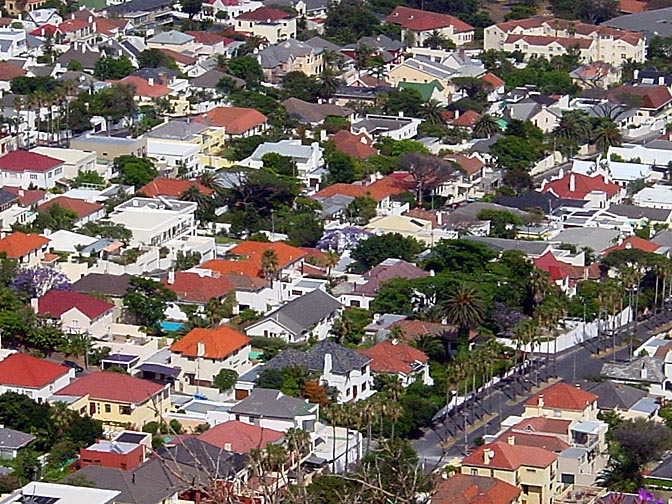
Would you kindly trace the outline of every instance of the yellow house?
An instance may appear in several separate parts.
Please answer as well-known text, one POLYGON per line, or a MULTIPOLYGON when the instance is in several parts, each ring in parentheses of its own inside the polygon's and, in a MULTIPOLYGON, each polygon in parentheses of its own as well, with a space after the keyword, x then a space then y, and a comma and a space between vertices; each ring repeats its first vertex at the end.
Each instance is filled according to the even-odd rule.
POLYGON ((69 404, 69 408, 92 417, 101 421, 106 428, 117 429, 133 428, 137 430, 150 421, 160 421, 162 415, 168 412, 170 407, 169 386, 157 384, 121 373, 107 372, 97 372, 82 377, 57 392, 54 398, 58 401, 60 397, 69 404))
POLYGON ((495 442, 479 447, 462 461, 461 474, 492 477, 510 484, 522 490, 521 501, 528 504, 551 504, 553 497, 560 489, 560 485, 557 479, 558 455, 541 448, 526 446, 520 446, 506 442, 495 442))
POLYGON ((596 420, 598 412, 597 402, 598 396, 574 386, 563 383, 557 383, 532 397, 525 404, 524 417, 545 417, 577 421, 587 421, 596 420))
POLYGON ((197 122, 181 120, 169 120, 157 126, 145 134, 148 139, 174 143, 181 143, 198 146, 200 150, 200 154, 208 155, 217 153, 223 149, 225 145, 225 131, 223 128, 213 127, 197 122))

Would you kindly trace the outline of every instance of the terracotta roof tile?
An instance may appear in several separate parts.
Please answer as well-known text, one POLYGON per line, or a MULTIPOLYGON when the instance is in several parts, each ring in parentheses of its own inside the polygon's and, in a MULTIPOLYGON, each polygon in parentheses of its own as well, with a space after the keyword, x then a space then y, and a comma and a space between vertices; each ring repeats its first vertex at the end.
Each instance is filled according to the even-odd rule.
POLYGON ((607 95, 608 99, 615 103, 620 103, 624 96, 632 95, 640 97, 642 101, 641 104, 642 108, 658 109, 672 102, 672 96, 668 88, 664 85, 660 86, 624 85, 610 90, 607 95))
POLYGON ((491 477, 461 474, 456 474, 449 478, 440 480, 431 498, 432 504, 512 504, 517 503, 522 490, 506 482, 491 477))
POLYGON ((619 9, 621 13, 631 14, 644 12, 647 8, 648 2, 643 1, 639 0, 619 0, 619 9))
POLYGON ((31 388, 40 388, 44 387, 58 378, 68 373, 69 369, 63 366, 41 359, 25 354, 17 353, 9 356, 0 362, 0 384, 31 388))
POLYGON ((89 395, 91 399, 131 404, 141 404, 162 390, 165 386, 120 373, 108 372, 95 372, 79 378, 66 387, 55 393, 56 395, 81 396, 89 395))
POLYGON ((371 138, 364 133, 356 135, 346 130, 342 130, 330 136, 330 140, 333 141, 335 148, 339 151, 357 159, 365 159, 379 152, 371 146, 372 142, 371 138))
POLYGON ((170 284, 168 278, 163 278, 162 283, 169 289, 176 293, 178 300, 186 302, 199 303, 206 303, 213 298, 220 298, 224 296, 230 291, 234 289, 234 286, 226 276, 202 276, 197 273, 187 272, 175 272, 174 281, 170 284))
POLYGON ((545 468, 554 462, 557 458, 556 454, 541 448, 526 446, 519 446, 497 441, 493 443, 487 444, 479 447, 462 461, 462 466, 471 466, 491 468, 495 469, 516 470, 522 466, 545 468), (486 464, 486 459, 484 454, 485 450, 490 450, 489 462, 486 464))
POLYGON ((20 172, 28 171, 39 172, 44 172, 62 165, 64 161, 40 154, 23 150, 16 150, 6 154, 0 158, 0 170, 4 170, 20 172))
POLYGON ((211 359, 223 359, 230 355, 236 351, 243 348, 250 343, 251 339, 228 326, 220 326, 214 329, 198 328, 194 329, 174 343, 170 347, 171 352, 179 353, 185 356, 195 357, 199 356, 199 342, 204 348, 204 352, 202 356, 211 359))
POLYGON ((161 47, 160 51, 174 59, 176 63, 183 65, 192 65, 199 61, 197 57, 186 54, 181 53, 170 49, 162 48, 161 47))
POLYGON ((92 320, 97 318, 110 311, 114 308, 114 304, 101 300, 85 294, 75 292, 59 290, 51 290, 38 299, 38 308, 37 313, 41 315, 49 314, 54 317, 59 317, 63 314, 71 309, 75 308, 92 320))
POLYGON ((495 75, 491 73, 488 73, 484 75, 479 78, 489 83, 495 89, 500 87, 504 85, 505 83, 502 79, 495 75))
POLYGON ((35 234, 26 234, 22 232, 16 231, 0 240, 0 252, 5 252, 9 258, 17 259, 22 257, 33 251, 41 248, 48 244, 50 240, 39 235, 35 234))
POLYGON ((292 17, 287 12, 277 9, 266 7, 261 7, 253 11, 244 13, 238 16, 236 19, 243 20, 263 22, 271 21, 272 22, 276 22, 283 19, 292 17))
POLYGON ((522 446, 541 448, 550 452, 560 453, 571 445, 554 435, 548 435, 528 433, 515 432, 511 430, 507 430, 495 440, 500 442, 507 443, 513 442, 515 445, 522 446))
POLYGON ((628 236, 621 244, 612 246, 606 249, 601 254, 607 256, 611 251, 630 249, 637 249, 645 252, 654 253, 661 247, 657 244, 645 239, 635 236, 628 236))
POLYGON ((155 98, 166 96, 173 91, 167 86, 156 82, 151 86, 148 81, 140 77, 131 75, 117 81, 107 81, 113 83, 118 83, 131 86, 134 90, 137 96, 155 98))
POLYGON ((100 211, 104 208, 102 204, 89 202, 79 199, 77 199, 64 196, 58 196, 43 203, 38 206, 38 211, 43 212, 47 210, 52 206, 57 205, 66 210, 74 211, 80 219, 100 211))
POLYGON ((572 421, 557 418, 535 417, 531 417, 522 420, 512 428, 517 431, 522 431, 530 433, 543 433, 567 435, 572 421))
POLYGON ((532 46, 538 46, 545 47, 553 43, 557 44, 565 48, 572 48, 577 46, 581 49, 587 49, 597 42, 593 39, 589 38, 567 37, 543 36, 537 35, 513 34, 507 36, 504 43, 511 44, 522 41, 532 46))
POLYGON ((317 197, 328 197, 336 195, 342 195, 354 197, 363 196, 369 196, 375 200, 380 201, 390 196, 407 192, 410 188, 408 184, 393 177, 387 176, 368 185, 352 184, 336 183, 319 191, 314 195, 317 197))
POLYGON ((230 44, 234 40, 216 33, 200 31, 186 31, 185 33, 194 37, 194 41, 206 45, 214 45, 218 43, 222 42, 226 45, 230 44))
POLYGON ((397 6, 391 14, 386 19, 387 22, 400 25, 402 28, 417 31, 428 31, 453 26, 455 32, 466 32, 473 31, 474 27, 454 17, 449 15, 409 8, 401 6, 397 6))
POLYGON ((551 192, 560 198, 577 199, 586 199, 586 196, 592 192, 605 192, 608 197, 612 197, 620 192, 622 188, 616 184, 608 181, 601 175, 588 176, 583 174, 570 172, 560 179, 554 180, 543 185, 542 192, 551 192), (572 187, 572 178, 574 181, 574 187, 572 187))
POLYGON ((472 110, 467 110, 462 114, 458 116, 458 118, 452 121, 452 125, 456 126, 467 127, 473 127, 478 120, 481 116, 476 112, 472 110))
POLYGON ((410 375, 413 370, 413 365, 418 362, 421 363, 426 363, 429 359, 426 354, 416 349, 404 344, 396 344, 388 341, 384 341, 367 349, 359 350, 359 352, 373 359, 370 365, 372 372, 378 372, 410 375))
POLYGON ((283 432, 248 424, 235 420, 231 420, 212 427, 202 434, 198 436, 199 440, 206 442, 221 449, 238 453, 248 453, 254 449, 264 449, 267 444, 276 442, 283 438, 284 434, 283 432))
POLYGON ((213 194, 212 190, 204 186, 197 181, 193 180, 183 180, 159 177, 150 182, 137 191, 144 194, 148 197, 153 198, 161 196, 179 197, 192 186, 196 186, 202 194, 209 196, 213 194))
POLYGON ((205 263, 200 267, 226 274, 233 273, 261 278, 262 272, 262 259, 263 253, 267 250, 274 250, 278 258, 278 269, 285 268, 306 256, 306 252, 300 249, 281 242, 266 243, 262 242, 244 241, 232 248, 229 252, 231 255, 240 256, 241 260, 212 260, 205 263))
POLYGON ((263 114, 253 109, 237 107, 217 107, 209 111, 194 117, 193 121, 212 126, 224 128, 226 133, 238 135, 242 134, 267 122, 268 118, 263 114))
POLYGON ((43 190, 38 189, 32 190, 25 190, 19 187, 7 186, 3 186, 2 189, 15 195, 19 197, 19 202, 21 206, 27 207, 43 199, 47 193, 43 190))
POLYGON ((483 169, 485 165, 479 158, 475 156, 471 157, 460 154, 455 155, 450 155, 445 157, 445 159, 455 162, 467 175, 472 175, 483 169))
POLYGON ((27 71, 23 69, 9 63, 5 62, 0 62, 0 81, 10 81, 17 77, 26 75, 27 71))
POLYGON ((543 408, 547 408, 564 410, 583 411, 589 405, 597 401, 598 396, 573 386, 563 383, 557 383, 537 394, 524 403, 526 407, 535 407, 539 405, 539 399, 541 398, 543 402, 543 408))

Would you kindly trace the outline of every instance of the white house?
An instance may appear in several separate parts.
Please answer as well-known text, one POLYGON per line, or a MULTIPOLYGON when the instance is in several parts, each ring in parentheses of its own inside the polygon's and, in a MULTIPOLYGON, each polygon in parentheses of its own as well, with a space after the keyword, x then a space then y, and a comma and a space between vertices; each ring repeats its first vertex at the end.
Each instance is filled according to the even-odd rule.
POLYGON ((425 385, 431 386, 434 382, 429 373, 429 357, 421 351, 404 344, 400 344, 395 340, 390 341, 384 341, 359 352, 371 359, 370 367, 373 372, 393 375, 398 377, 402 386, 407 387, 419 379, 425 385))
POLYGON ((96 488, 74 486, 67 484, 63 484, 40 482, 30 482, 22 488, 20 488, 4 498, 0 500, 0 504, 20 504, 26 502, 26 495, 33 502, 47 503, 52 504, 65 504, 73 502, 85 502, 88 504, 113 504, 118 501, 117 497, 122 493, 118 490, 111 490, 96 488))
POLYGON ((672 187, 665 185, 654 185, 656 186, 644 188, 633 196, 633 203, 638 206, 661 209, 672 209, 672 187))
POLYGON ((421 119, 404 117, 402 113, 398 116, 389 116, 373 114, 368 114, 362 119, 351 124, 351 133, 358 135, 363 132, 375 139, 382 136, 391 138, 395 140, 413 139, 417 134, 418 128, 422 121, 421 119))
POLYGON ((256 388, 251 391, 250 395, 229 409, 229 414, 236 420, 261 427, 283 432, 287 432, 290 428, 298 428, 310 433, 314 433, 319 414, 319 405, 300 399, 288 396, 277 390, 256 388))
POLYGON ((7 28, 5 29, 0 29, 0 59, 4 60, 16 58, 26 53, 28 49, 26 31, 12 28, 7 28))
POLYGON ((196 226, 195 214, 197 207, 197 203, 163 198, 146 198, 136 197, 117 206, 109 216, 109 220, 115 223, 125 225, 132 233, 131 246, 161 246, 171 240, 192 234, 196 226))
MULTIPOLYGON (((33 148, 30 152, 38 154, 62 161, 63 165, 63 174, 66 179, 74 179, 79 172, 90 171, 97 171, 96 156, 96 152, 77 149, 68 149, 41 146, 33 148)), ((103 177, 105 174, 105 170, 99 173, 103 177)))
POLYGON ((41 359, 22 353, 15 353, 0 361, 0 394, 11 392, 24 394, 36 401, 41 402, 45 401, 57 391, 68 385, 75 377, 75 370, 41 359))
POLYGON ((32 186, 48 189, 54 188, 57 180, 64 177, 64 164, 61 160, 40 154, 23 150, 16 150, 8 153, 0 158, 0 184, 27 189, 32 186))
POLYGON ((61 290, 51 290, 40 298, 31 300, 34 309, 37 314, 47 316, 60 321, 63 331, 67 334, 88 334, 94 337, 101 338, 110 334, 112 325, 114 321, 114 304, 80 293, 61 290))
POLYGON ((160 163, 165 163, 166 167, 175 170, 181 168, 185 169, 188 175, 193 175, 200 172, 201 165, 199 164, 198 155, 201 149, 199 145, 191 144, 183 142, 177 142, 149 139, 147 141, 147 153, 148 157, 154 158, 160 163))

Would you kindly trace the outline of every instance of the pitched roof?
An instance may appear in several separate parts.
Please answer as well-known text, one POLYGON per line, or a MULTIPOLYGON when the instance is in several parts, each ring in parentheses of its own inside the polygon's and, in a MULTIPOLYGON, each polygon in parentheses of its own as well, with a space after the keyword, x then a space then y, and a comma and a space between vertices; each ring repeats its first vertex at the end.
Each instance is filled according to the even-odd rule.
POLYGON ((363 277, 367 282, 362 285, 357 285, 354 292, 375 296, 378 292, 382 283, 395 278, 413 279, 422 278, 429 276, 429 272, 425 271, 411 263, 397 258, 388 258, 364 274, 363 277))
POLYGON ((474 30, 474 27, 452 16, 444 14, 405 7, 401 6, 397 6, 391 14, 386 18, 386 22, 401 25, 402 28, 417 31, 428 31, 453 26, 455 32, 466 32, 474 30))
POLYGON ((26 75, 27 71, 14 65, 7 62, 0 62, 0 81, 10 81, 17 77, 26 75))
POLYGON ((325 357, 327 354, 331 355, 332 367, 332 373, 340 375, 347 375, 353 370, 358 370, 364 366, 371 362, 371 358, 362 354, 357 351, 340 345, 332 341, 325 340, 314 345, 305 352, 290 348, 283 351, 266 364, 265 368, 275 368, 280 369, 293 366, 300 366, 317 373, 323 373, 325 364, 325 357))
POLYGON ((128 292, 130 285, 131 275, 128 274, 116 275, 100 273, 90 273, 80 279, 71 286, 71 291, 86 294, 93 292, 98 292, 109 296, 122 297, 128 292))
POLYGON ((197 116, 193 120, 210 126, 223 127, 227 134, 242 134, 267 122, 268 118, 263 114, 253 109, 237 107, 217 107, 197 116))
POLYGON ((9 192, 19 197, 19 202, 21 206, 27 207, 43 199, 47 193, 43 190, 38 189, 32 190, 25 190, 20 187, 10 186, 3 186, 2 190, 9 192))
POLYGON ((502 79, 495 75, 489 72, 484 75, 480 76, 480 78, 488 83, 494 88, 498 88, 504 85, 505 83, 502 79))
POLYGON ((564 37, 537 35, 517 34, 509 34, 504 42, 508 44, 513 44, 522 41, 532 46, 540 46, 545 47, 552 44, 556 44, 568 49, 573 48, 578 46, 581 49, 587 49, 597 42, 591 38, 564 37))
POLYGON ((601 255, 606 255, 613 251, 631 249, 637 249, 645 252, 654 253, 661 248, 660 245, 648 240, 635 236, 629 236, 621 243, 608 248, 603 251, 601 255))
POLYGON ((240 260, 211 260, 200 266, 202 268, 209 269, 224 274, 233 273, 255 277, 262 277, 262 258, 265 251, 269 250, 273 250, 277 256, 278 260, 278 269, 286 268, 306 256, 306 252, 300 249, 281 242, 266 243, 266 242, 245 241, 238 244, 228 251, 230 255, 241 256, 240 260))
POLYGON ((609 90, 607 96, 611 102, 618 103, 623 102, 623 96, 632 95, 638 96, 642 99, 641 108, 657 109, 672 102, 672 96, 667 86, 625 85, 609 90))
POLYGON ((595 402, 598 398, 598 396, 580 389, 574 386, 563 383, 558 383, 540 392, 525 402, 525 407, 535 407, 539 405, 539 400, 542 399, 544 408, 566 410, 583 411, 589 405, 595 402))
POLYGON ((162 390, 165 386, 120 373, 108 372, 94 372, 77 379, 69 385, 55 393, 56 395, 77 396, 89 395, 91 399, 105 400, 116 402, 136 404, 142 403, 162 390))
POLYGON ((330 197, 336 195, 342 195, 349 196, 354 198, 360 196, 369 196, 375 200, 380 201, 390 196, 409 191, 408 185, 403 181, 387 176, 368 185, 337 183, 329 186, 317 192, 313 197, 330 197))
POLYGON ((256 10, 244 13, 238 16, 236 19, 241 20, 264 22, 276 22, 283 19, 292 17, 287 12, 277 9, 266 7, 261 7, 256 10))
POLYGON ((323 319, 333 314, 342 307, 341 303, 336 299, 327 293, 319 289, 317 289, 285 304, 269 313, 260 321, 249 327, 271 320, 281 325, 295 335, 301 335, 318 322, 323 319))
POLYGON ((542 192, 551 192, 560 198, 577 199, 585 199, 587 195, 593 192, 605 192, 609 198, 620 192, 622 188, 614 183, 606 181, 605 177, 601 175, 590 176, 578 173, 570 172, 560 179, 545 183, 542 187, 542 192))
POLYGON ((44 172, 57 167, 63 164, 62 160, 57 159, 40 154, 23 150, 16 150, 6 154, 0 158, 0 170, 14 171, 19 172, 27 171, 38 172, 44 172))
POLYGON ((289 116, 297 118, 301 122, 310 124, 322 122, 329 116, 347 117, 352 113, 351 110, 334 104, 320 104, 307 102, 296 98, 289 98, 281 103, 289 116))
POLYGON ((532 259, 534 266, 540 270, 548 272, 550 276, 550 280, 554 282, 560 280, 562 280, 570 276, 570 271, 569 273, 570 266, 561 262, 549 251, 539 257, 532 259))
POLYGON ((47 210, 52 206, 57 205, 66 210, 73 211, 78 217, 80 219, 100 211, 104 208, 102 204, 89 202, 79 199, 72 198, 65 196, 58 196, 43 203, 38 206, 38 211, 43 212, 47 210))
MULTIPOLYGON (((405 339, 410 340, 416 340, 424 335, 437 336, 444 336, 453 335, 456 339, 459 331, 456 326, 433 322, 417 320, 412 320, 404 319, 393 323, 389 328, 399 327, 403 333, 405 339)), ((477 334, 475 331, 471 331, 470 338, 477 334)))
POLYGON ((198 58, 190 55, 172 50, 172 49, 163 48, 158 50, 170 57, 177 63, 181 65, 186 65, 186 66, 195 64, 198 60, 198 58))
POLYGON ((498 441, 493 443, 487 444, 479 447, 469 455, 462 460, 462 466, 472 466, 510 470, 516 470, 522 466, 545 468, 558 459, 556 454, 541 448, 535 447, 513 445, 498 441), (489 450, 489 463, 486 462, 485 450, 489 450))
POLYGON ((397 374, 402 373, 407 375, 413 372, 418 363, 425 363, 430 359, 423 352, 407 345, 395 343, 388 341, 384 341, 366 349, 358 351, 372 359, 370 366, 372 372, 380 372, 397 374))
POLYGON ((231 420, 212 427, 202 434, 198 436, 199 440, 206 442, 219 448, 238 453, 248 453, 253 449, 264 449, 267 444, 275 443, 284 436, 283 432, 278 431, 249 424, 234 420, 231 420))
POLYGON ((468 127, 473 127, 481 116, 476 112, 472 110, 467 110, 451 123, 451 124, 455 126, 468 127))
POLYGON ((521 446, 541 448, 550 452, 559 453, 571 446, 569 444, 555 435, 548 435, 533 433, 526 433, 516 432, 510 429, 502 433, 496 440, 502 442, 521 446))
POLYGON ((635 387, 620 383, 615 383, 609 380, 606 380, 598 383, 588 382, 582 384, 582 388, 598 396, 598 408, 601 410, 612 410, 616 409, 623 410, 628 410, 634 406, 640 400, 647 396, 647 392, 635 387))
POLYGON ((166 287, 174 292, 180 301, 196 303, 206 303, 213 298, 220 298, 226 295, 230 291, 235 289, 234 285, 227 276, 219 276, 201 275, 195 272, 185 272, 179 271, 174 273, 174 279, 164 278, 161 281, 166 287))
POLYGON ((448 155, 443 158, 454 162, 468 175, 472 175, 476 173, 483 168, 485 164, 479 157, 475 156, 466 156, 462 154, 457 154, 453 155, 448 155))
POLYGON ((200 31, 186 31, 185 33, 193 37, 196 42, 206 45, 214 45, 222 42, 225 46, 234 41, 232 39, 216 33, 200 31))
POLYGON ((0 239, 0 252, 5 252, 9 258, 17 259, 22 257, 33 251, 41 248, 49 243, 49 239, 36 234, 27 234, 19 231, 15 231, 4 238, 0 239))
POLYGON ((568 434, 572 421, 563 419, 542 417, 531 417, 524 419, 514 426, 513 429, 519 431, 524 431, 530 433, 539 433, 560 434, 564 435, 568 434))
POLYGON ((195 357, 201 356, 206 358, 215 359, 223 359, 240 349, 250 344, 251 339, 228 326, 219 326, 215 328, 196 328, 192 330, 184 336, 172 344, 170 348, 171 352, 179 353, 184 356, 195 357), (202 355, 199 354, 199 345, 203 351, 202 355))
POLYGON ((114 308, 114 304, 104 301, 82 293, 60 290, 51 290, 38 299, 38 308, 37 313, 41 315, 49 314, 54 317, 59 317, 64 313, 74 308, 78 310, 90 319, 95 319, 114 308))
POLYGON ((251 391, 249 396, 230 408, 229 413, 233 414, 248 415, 255 417, 267 417, 274 418, 293 419, 297 416, 308 415, 318 410, 318 405, 310 403, 306 400, 288 396, 277 390, 256 387, 251 391))
POLYGON ((329 137, 329 138, 334 144, 334 146, 338 151, 357 159, 365 159, 377 153, 377 150, 371 146, 372 140, 363 132, 357 135, 345 130, 341 130, 329 137))
POLYGON ((208 196, 212 195, 213 191, 194 180, 186 180, 158 177, 139 189, 138 192, 142 193, 149 197, 153 198, 159 196, 179 197, 192 186, 196 186, 201 193, 208 196))
POLYGON ((107 81, 113 83, 119 83, 131 86, 134 90, 137 96, 156 98, 165 96, 171 93, 172 91, 169 87, 156 82, 150 85, 149 81, 137 76, 131 75, 117 81, 107 81))
POLYGON ((19 353, 15 353, 0 362, 0 384, 31 388, 42 388, 62 376, 69 372, 69 368, 41 359, 25 354, 19 353))
POLYGON ((512 504, 517 502, 522 490, 504 481, 490 477, 462 474, 457 473, 449 478, 440 480, 432 496, 431 503, 436 504, 512 504))
POLYGON ((15 430, 6 428, 0 428, 0 448, 11 449, 19 449, 24 447, 37 438, 30 434, 15 430))

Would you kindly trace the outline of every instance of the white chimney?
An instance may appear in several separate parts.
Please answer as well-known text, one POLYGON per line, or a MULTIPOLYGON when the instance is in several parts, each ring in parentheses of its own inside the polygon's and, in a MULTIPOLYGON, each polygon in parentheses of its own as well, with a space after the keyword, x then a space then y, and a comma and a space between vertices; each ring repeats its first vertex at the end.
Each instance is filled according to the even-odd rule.
POLYGON ((323 376, 327 376, 331 374, 332 366, 332 357, 330 353, 326 353, 324 357, 324 367, 323 376))
POLYGON ((570 174, 569 185, 569 190, 570 192, 574 192, 576 189, 576 185, 575 174, 573 173, 570 174))
POLYGON ((227 451, 232 451, 232 447, 231 443, 227 443, 229 442, 225 443, 224 444, 224 450, 227 451))
POLYGON ((197 345, 197 356, 200 357, 204 356, 205 354, 205 343, 203 342, 198 342, 197 345))
POLYGON ((648 375, 648 371, 644 362, 643 362, 641 367, 640 374, 641 379, 646 380, 648 375))
POLYGON ((168 273, 168 284, 170 285, 174 284, 175 280, 175 272, 172 270, 171 269, 168 273))
POLYGON ((31 298, 30 302, 31 304, 31 308, 37 313, 39 309, 39 302, 38 298, 31 298))
POLYGON ((538 406, 539 408, 543 408, 544 406, 544 399, 543 394, 540 394, 538 398, 538 406))
POLYGON ((149 86, 153 86, 154 84, 154 78, 149 76, 148 81, 149 86))
POLYGON ((509 445, 515 445, 515 436, 511 435, 512 436, 508 436, 507 441, 509 445))
POLYGON ((483 452, 483 458, 484 464, 489 465, 491 461, 494 456, 494 452, 493 450, 489 448, 485 448, 483 452))

